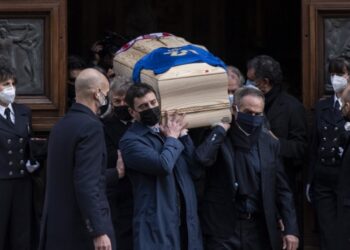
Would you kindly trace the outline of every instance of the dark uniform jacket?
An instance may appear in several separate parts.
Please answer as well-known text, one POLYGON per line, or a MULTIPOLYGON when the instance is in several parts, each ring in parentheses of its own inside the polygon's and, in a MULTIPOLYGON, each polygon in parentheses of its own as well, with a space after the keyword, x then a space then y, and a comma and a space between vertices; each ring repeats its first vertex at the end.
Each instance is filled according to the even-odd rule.
POLYGON ((337 234, 339 238, 337 242, 339 243, 337 250, 346 250, 350 249, 350 131, 347 131, 344 135, 343 139, 345 143, 344 146, 344 153, 342 159, 342 164, 340 169, 339 180, 339 186, 338 207, 338 223, 337 228, 338 230, 337 234))
POLYGON ((93 238, 105 234, 109 236, 114 245, 114 235, 110 215, 109 207, 105 192, 106 147, 104 137, 103 126, 96 115, 88 108, 82 104, 74 103, 66 115, 54 127, 51 132, 49 139, 47 170, 47 185, 40 245, 44 249, 50 250, 89 249, 94 249, 93 244, 93 238))
POLYGON ((139 122, 135 122, 124 135, 119 144, 127 171, 133 186, 134 196, 134 217, 133 222, 134 246, 134 250, 180 250, 180 206, 177 185, 183 195, 186 217, 186 223, 188 231, 188 250, 203 250, 201 233, 197 211, 197 203, 195 191, 192 179, 192 175, 196 175, 194 167, 192 163, 194 148, 191 140, 188 135, 176 139, 171 137, 164 138, 139 122))
MULTIPOLYGON (((216 126, 202 144, 197 147, 195 157, 200 163, 209 168, 207 173, 204 198, 202 204, 201 219, 202 227, 204 234, 217 237, 229 237, 234 234, 235 224, 237 220, 236 208, 236 200, 238 187, 237 180, 234 169, 235 159, 235 152, 231 142, 225 131, 222 127, 216 126)), ((292 192, 289 187, 287 178, 284 172, 282 164, 279 157, 279 143, 264 129, 263 129, 258 140, 258 146, 261 170, 261 187, 263 211, 266 222, 267 228, 272 249, 277 250, 281 249, 281 235, 277 228, 277 217, 279 212, 285 225, 285 234, 298 235, 296 216, 292 192)))
POLYGON ((26 162, 29 158, 29 150, 28 146, 30 138, 31 128, 31 112, 29 108, 23 105, 14 103, 13 102, 12 106, 14 110, 15 118, 15 125, 10 124, 3 116, 0 116, 0 179, 8 179, 19 178, 29 175, 25 167, 26 162))
POLYGON ((311 141, 310 158, 310 164, 308 182, 311 184, 314 178, 318 168, 325 167, 339 167, 341 163, 341 154, 339 154, 342 148, 340 137, 344 132, 344 127, 345 121, 340 111, 335 112, 334 107, 334 95, 325 99, 318 101, 315 107, 315 116, 313 125, 311 141))

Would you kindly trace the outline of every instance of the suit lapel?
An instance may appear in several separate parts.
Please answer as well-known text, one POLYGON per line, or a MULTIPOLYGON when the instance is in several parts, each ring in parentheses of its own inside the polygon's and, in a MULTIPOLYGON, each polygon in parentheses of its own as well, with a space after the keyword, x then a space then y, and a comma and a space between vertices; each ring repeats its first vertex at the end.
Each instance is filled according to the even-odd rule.
POLYGON ((344 120, 340 112, 337 114, 335 113, 334 106, 334 100, 333 96, 329 98, 328 98, 325 104, 322 108, 322 115, 323 119, 327 121, 330 124, 337 126, 340 124, 338 123, 343 123, 344 120))
POLYGON ((12 126, 1 114, 0 116, 0 129, 6 131, 10 133, 13 133, 14 131, 14 127, 13 123, 12 126))
POLYGON ((29 119, 26 113, 16 105, 13 105, 13 107, 15 115, 15 120, 14 129, 16 134, 23 137, 26 136, 27 133, 30 134, 30 128, 29 119))
POLYGON ((237 188, 236 183, 236 179, 234 167, 235 167, 234 158, 235 158, 234 154, 234 150, 232 145, 228 137, 227 136, 224 142, 221 147, 223 158, 226 163, 225 165, 227 166, 227 172, 230 180, 231 188, 232 191, 236 191, 237 188))
POLYGON ((261 182, 262 194, 266 193, 265 192, 265 188, 266 172, 266 168, 270 167, 265 163, 268 163, 270 158, 271 158, 271 154, 269 154, 268 150, 269 146, 267 142, 268 142, 268 138, 266 138, 266 135, 264 131, 261 131, 261 133, 258 142, 258 148, 260 163, 261 178, 261 182))

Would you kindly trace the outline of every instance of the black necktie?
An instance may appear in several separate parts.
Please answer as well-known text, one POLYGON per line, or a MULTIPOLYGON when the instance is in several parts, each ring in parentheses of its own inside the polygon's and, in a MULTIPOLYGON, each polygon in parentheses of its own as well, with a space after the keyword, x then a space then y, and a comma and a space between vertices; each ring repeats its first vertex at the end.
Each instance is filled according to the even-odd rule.
POLYGON ((334 109, 337 111, 341 110, 340 109, 340 105, 338 100, 335 101, 334 109))
POLYGON ((6 120, 12 124, 13 124, 13 123, 11 119, 11 113, 10 115, 11 112, 9 108, 6 108, 5 111, 6 120))

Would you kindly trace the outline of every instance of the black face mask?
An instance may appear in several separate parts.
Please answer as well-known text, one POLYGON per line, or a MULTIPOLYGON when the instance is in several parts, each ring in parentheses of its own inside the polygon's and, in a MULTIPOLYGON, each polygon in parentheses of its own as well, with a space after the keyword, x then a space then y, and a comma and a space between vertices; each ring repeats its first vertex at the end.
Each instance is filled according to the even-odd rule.
POLYGON ((114 107, 114 113, 118 119, 122 120, 123 121, 129 121, 133 118, 132 117, 130 114, 128 110, 128 106, 118 106, 114 107))
POLYGON ((148 109, 141 112, 139 112, 141 120, 142 123, 147 126, 153 126, 159 123, 161 114, 160 108, 158 105, 157 107, 148 109))
POLYGON ((238 112, 236 121, 243 130, 248 133, 251 134, 259 127, 263 124, 264 120, 264 116, 255 116, 248 114, 240 112, 238 112))

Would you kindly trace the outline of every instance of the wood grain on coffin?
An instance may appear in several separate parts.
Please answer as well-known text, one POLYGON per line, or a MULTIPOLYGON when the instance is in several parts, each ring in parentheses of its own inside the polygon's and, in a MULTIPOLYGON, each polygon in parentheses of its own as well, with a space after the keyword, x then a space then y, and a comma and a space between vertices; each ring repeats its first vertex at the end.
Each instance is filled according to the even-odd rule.
MULTIPOLYGON (((142 82, 152 85, 156 90, 161 98, 161 104, 162 112, 175 110, 186 113, 186 118, 189 123, 190 128, 205 126, 210 125, 223 119, 224 117, 230 119, 231 117, 227 95, 227 78, 226 71, 220 67, 214 67, 205 63, 192 63, 173 67, 163 74, 156 75, 150 70, 142 70, 140 78, 142 82)), ((116 55, 114 59, 114 69, 115 73, 128 77, 132 76, 133 67, 142 57, 156 49, 162 47, 167 47, 172 48, 191 44, 182 38, 174 37, 167 37, 159 39, 146 39, 135 42, 131 48, 116 55)))

